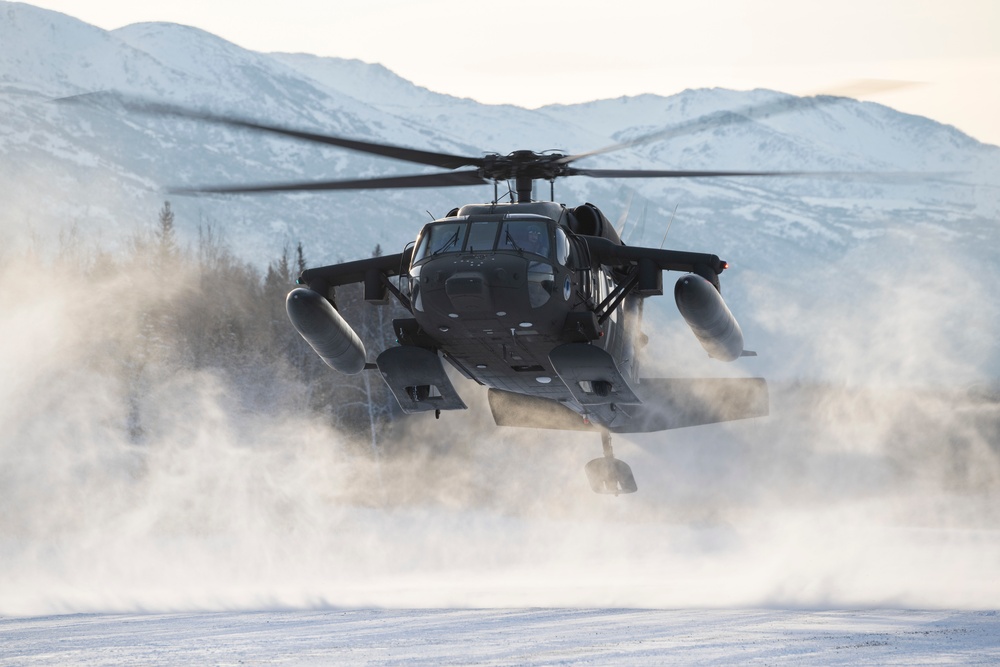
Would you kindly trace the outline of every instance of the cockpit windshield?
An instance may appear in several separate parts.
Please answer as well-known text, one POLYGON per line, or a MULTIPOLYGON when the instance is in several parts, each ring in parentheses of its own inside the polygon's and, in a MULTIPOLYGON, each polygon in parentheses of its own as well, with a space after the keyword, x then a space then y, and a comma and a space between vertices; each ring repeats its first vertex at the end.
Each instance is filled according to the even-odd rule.
POLYGON ((554 224, 551 220, 538 216, 499 220, 481 220, 431 223, 424 227, 413 255, 413 264, 436 255, 453 252, 473 252, 512 251, 524 254, 528 253, 548 258, 552 255, 552 239, 554 224))
POLYGON ((414 254, 414 259, 420 259, 446 252, 457 252, 463 250, 468 225, 464 222, 456 223, 440 223, 426 226, 421 236, 414 254))
POLYGON ((545 257, 550 257, 550 243, 548 226, 544 222, 532 220, 512 220, 504 222, 497 249, 510 250, 531 253, 545 257))

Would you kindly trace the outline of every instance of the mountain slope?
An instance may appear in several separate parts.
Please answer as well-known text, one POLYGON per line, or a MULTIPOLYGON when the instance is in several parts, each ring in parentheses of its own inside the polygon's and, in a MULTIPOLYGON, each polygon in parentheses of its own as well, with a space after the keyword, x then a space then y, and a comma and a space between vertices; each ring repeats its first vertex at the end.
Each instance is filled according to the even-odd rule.
MULTIPOLYGON (((668 246, 716 252, 734 264, 724 281, 727 297, 744 326, 750 347, 783 349, 757 364, 762 372, 796 375, 826 372, 848 379, 882 374, 907 383, 947 376, 961 379, 1000 374, 1000 360, 991 339, 1000 318, 988 286, 998 282, 996 221, 1000 218, 1000 149, 977 142, 951 127, 875 104, 840 98, 799 98, 771 91, 689 90, 667 98, 650 95, 531 110, 454 98, 417 87, 377 65, 307 55, 254 53, 195 28, 162 23, 139 24, 108 32, 57 13, 18 3, 0 2, 0 175, 9 193, 2 216, 2 241, 11 248, 50 243, 73 225, 92 243, 113 244, 153 224, 164 199, 170 197, 182 238, 193 244, 201 225, 221 230, 236 254, 262 266, 300 240, 312 265, 365 257, 377 243, 390 253, 405 247, 430 215, 441 216, 455 205, 492 199, 493 187, 196 198, 166 195, 169 186, 364 177, 434 170, 345 151, 180 120, 50 103, 50 99, 106 90, 325 133, 459 154, 557 149, 572 155, 672 127, 685 129, 640 146, 587 158, 579 166, 604 168, 807 170, 862 172, 860 176, 832 178, 714 179, 600 181, 581 177, 556 183, 556 198, 571 205, 592 200, 614 221, 628 211, 624 237, 632 244, 659 246, 669 223, 668 246), (837 342, 858 330, 869 340, 869 353, 847 356, 837 342), (905 357, 887 332, 916 332, 905 357), (882 326, 886 314, 898 307, 889 327, 882 326), (958 298, 948 288, 961 284, 958 298)), ((646 312, 680 351, 663 372, 704 372, 695 346, 665 299, 646 312)))

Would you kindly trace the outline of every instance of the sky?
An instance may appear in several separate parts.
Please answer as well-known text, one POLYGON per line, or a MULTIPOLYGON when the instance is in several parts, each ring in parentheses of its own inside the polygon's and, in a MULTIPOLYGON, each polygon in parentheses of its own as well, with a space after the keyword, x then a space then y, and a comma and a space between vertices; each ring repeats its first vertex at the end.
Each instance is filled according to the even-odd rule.
POLYGON ((31 4, 59 11, 106 29, 147 21, 166 21, 196 26, 252 50, 302 52, 380 63, 412 82, 436 91, 492 104, 512 104, 530 108, 555 103, 566 104, 645 93, 668 95, 688 88, 723 87, 744 90, 762 87, 797 94, 832 93, 867 99, 953 125, 981 141, 1000 144, 1000 0, 840 0, 823 4, 798 0, 716 0, 698 3, 631 0, 506 0, 501 3, 477 3, 466 0, 220 0, 35 0, 31 4))

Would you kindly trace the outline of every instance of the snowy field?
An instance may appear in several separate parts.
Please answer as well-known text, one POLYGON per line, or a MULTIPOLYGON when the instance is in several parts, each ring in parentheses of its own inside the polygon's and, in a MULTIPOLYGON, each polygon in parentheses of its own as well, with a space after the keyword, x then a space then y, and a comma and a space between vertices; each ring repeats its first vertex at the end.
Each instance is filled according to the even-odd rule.
MULTIPOLYGON (((844 397, 809 406, 828 415, 820 424, 798 419, 791 395, 776 396, 774 417, 756 423, 689 429, 662 441, 618 438, 616 452, 634 466, 641 492, 617 498, 590 493, 578 464, 596 451, 597 442, 537 438, 531 431, 494 429, 464 455, 395 465, 386 458, 376 471, 331 448, 325 430, 314 447, 248 447, 238 434, 148 447, 90 445, 83 439, 36 439, 34 448, 8 446, 0 553, 0 665, 239 664, 983 664, 1000 664, 1000 548, 993 403, 966 406, 911 396, 899 402, 906 423, 877 428, 866 411, 844 397), (350 481, 377 494, 334 495, 350 481), (845 409, 860 420, 832 430, 845 409)), ((888 403, 855 398, 885 417, 888 403)), ((265 442, 266 420, 250 438, 265 442)))
MULTIPOLYGON (((134 122, 37 101, 97 89, 215 103, 217 110, 256 109, 276 122, 325 128, 331 132, 438 150, 598 147, 703 113, 761 103, 774 93, 706 90, 527 112, 443 98, 391 77, 376 80, 365 63, 327 63, 365 83, 354 101, 279 62, 188 28, 157 23, 109 33, 29 6, 0 1, 0 76, 8 93, 0 99, 0 176, 9 191, 0 219, 0 665, 243 664, 1000 664, 1000 402, 996 255, 997 151, 930 121, 867 103, 841 103, 681 136, 593 167, 739 167, 800 170, 976 172, 973 180, 914 183, 706 183, 639 185, 629 232, 658 245, 680 205, 671 246, 718 252, 735 263, 724 284, 754 356, 722 369, 705 356, 667 299, 648 303, 646 377, 766 376, 773 391, 769 418, 614 439, 615 454, 633 468, 640 492, 617 498, 591 494, 583 466, 601 452, 598 435, 495 428, 482 388, 455 377, 468 412, 397 419, 383 432, 340 418, 371 398, 362 385, 316 377, 280 331, 291 332, 279 300, 260 299, 256 277, 222 245, 202 244, 176 271, 156 262, 139 230, 155 223, 163 185, 280 180, 293 173, 351 178, 376 174, 377 162, 233 135, 163 119, 134 122)), ((394 253, 413 238, 426 210, 442 213, 467 199, 428 191, 415 195, 240 200, 175 198, 178 230, 223 228, 236 254, 262 266, 302 239, 310 262, 356 258, 377 244, 394 253)), ((566 182, 558 197, 599 202, 613 219, 632 205, 618 185, 566 182)))
MULTIPOLYGON (((213 367, 193 368, 158 361, 163 339, 153 337, 140 356, 125 356, 122 331, 143 319, 109 318, 99 296, 117 302, 128 289, 97 295, 60 279, 61 290, 37 290, 35 271, 14 264, 0 275, 0 378, 0 430, 0 665, 63 664, 665 664, 718 663, 865 664, 1000 664, 1000 402, 990 387, 919 387, 773 382, 769 418, 614 439, 615 454, 633 467, 640 492, 615 498, 591 493, 582 466, 601 452, 598 435, 495 427, 479 387, 461 386, 468 412, 401 419, 376 447, 348 439, 325 419, 281 402, 253 401, 254 390, 213 367), (141 416, 142 438, 128 429, 134 414, 141 416)), ((850 368, 889 363, 872 344, 850 358, 850 368)), ((927 364, 899 341, 900 363, 927 364)), ((927 326, 896 327, 927 337, 927 326)), ((833 346, 846 365, 849 348, 833 346)))
POLYGON ((355 610, 125 615, 86 614, 0 620, 0 665, 70 664, 95 665, 156 664, 187 665, 272 664, 423 664, 534 665, 585 664, 654 665, 681 664, 792 664, 796 665, 931 664, 991 665, 1000 662, 1000 613, 980 612, 871 610, 861 611, 528 609, 439 610, 355 610))

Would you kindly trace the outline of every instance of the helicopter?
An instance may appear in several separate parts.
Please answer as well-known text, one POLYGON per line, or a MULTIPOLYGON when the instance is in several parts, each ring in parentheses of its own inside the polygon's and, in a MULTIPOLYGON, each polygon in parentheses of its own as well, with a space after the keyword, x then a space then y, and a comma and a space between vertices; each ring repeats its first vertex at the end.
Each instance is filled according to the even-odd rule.
MULTIPOLYGON (((628 246, 602 211, 591 203, 569 206, 555 201, 554 181, 571 176, 618 179, 812 175, 816 172, 581 169, 575 162, 714 124, 705 118, 580 155, 520 150, 504 155, 461 156, 328 135, 156 103, 116 100, 129 111, 197 120, 441 168, 442 172, 348 180, 172 188, 174 194, 190 195, 451 187, 494 184, 493 201, 461 205, 423 226, 413 242, 398 253, 302 270, 285 302, 292 326, 330 368, 345 375, 377 371, 405 414, 468 409, 445 370, 445 362, 465 378, 487 388, 488 402, 496 425, 600 433, 603 453, 584 467, 592 491, 616 495, 638 491, 630 466, 614 456, 610 434, 650 432, 765 416, 770 412, 765 378, 645 378, 640 373, 639 355, 650 340, 641 327, 645 299, 664 295, 663 271, 680 272, 673 291, 678 310, 708 355, 724 363, 757 353, 745 350, 742 330, 722 297, 720 277, 729 265, 713 253, 628 246), (379 352, 372 364, 361 339, 337 309, 336 288, 360 283, 366 303, 379 306, 395 300, 411 315, 391 321, 397 344, 379 352), (532 199, 537 181, 550 182, 550 201, 532 199), (508 201, 501 201, 499 184, 513 182, 508 201)), ((63 100, 92 103, 95 93, 63 100)))

